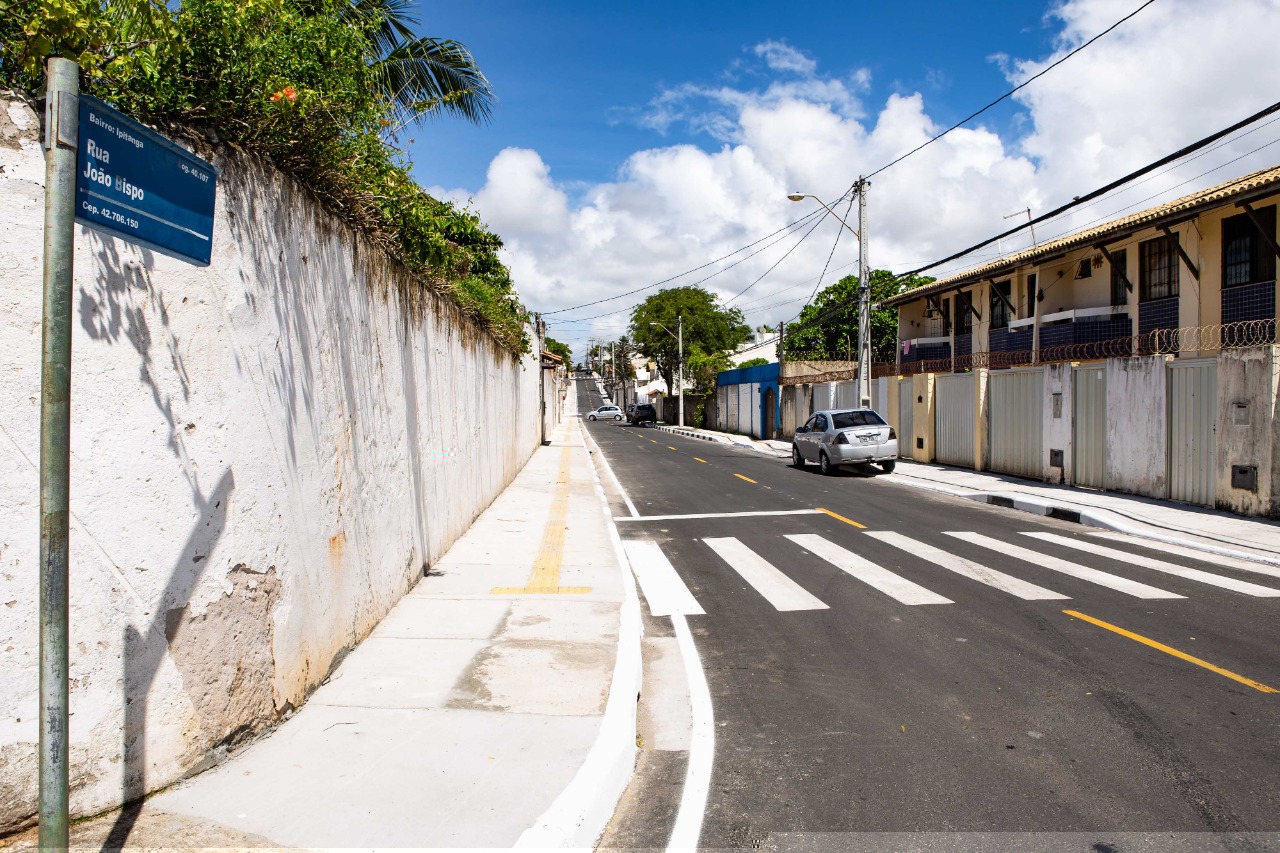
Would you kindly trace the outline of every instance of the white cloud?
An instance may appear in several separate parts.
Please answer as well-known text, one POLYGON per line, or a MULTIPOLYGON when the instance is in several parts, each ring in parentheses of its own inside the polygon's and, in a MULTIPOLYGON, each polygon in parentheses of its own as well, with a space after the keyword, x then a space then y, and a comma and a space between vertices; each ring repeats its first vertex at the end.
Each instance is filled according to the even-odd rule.
POLYGON ((770 40, 754 46, 753 51, 756 56, 763 58, 770 69, 777 71, 790 72, 807 76, 813 75, 817 68, 817 62, 784 42, 770 40))
MULTIPOLYGON (((821 75, 816 60, 782 42, 766 42, 751 51, 771 75, 760 88, 686 84, 663 92, 649 105, 644 121, 661 130, 683 121, 719 144, 710 151, 685 144, 636 152, 621 165, 615 180, 589 188, 572 201, 537 152, 509 148, 493 160, 485 186, 474 192, 475 208, 506 241, 505 253, 525 303, 538 310, 556 310, 629 291, 706 263, 784 226, 814 208, 788 202, 785 193, 798 189, 832 201, 859 175, 924 142, 939 130, 923 94, 895 95, 873 108, 863 102, 870 79, 863 71, 842 79, 821 75)), ((1028 206, 1037 214, 1258 110, 1280 92, 1280 64, 1272 61, 1274 34, 1280 31, 1280 0, 1162 0, 1017 94, 1026 115, 1008 139, 979 124, 952 133, 874 179, 869 195, 870 261, 900 271, 949 253, 1009 226, 1002 217, 1028 206)), ((1202 175, 1280 136, 1277 123, 1074 214, 1069 220, 1038 227, 1040 239, 1119 213, 1128 205, 1147 206, 1280 160, 1280 143, 1202 175)), ((830 218, 776 270, 739 300, 753 326, 789 319, 803 303, 774 304, 809 295, 839 228, 830 218)), ((1008 59, 1003 66, 1018 83, 1132 10, 1134 0, 1068 0, 1051 13, 1062 29, 1054 56, 1008 59)), ((704 285, 728 299, 752 283, 795 242, 791 235, 729 270, 721 263, 678 280, 688 284, 720 271, 704 285)), ((553 328, 553 336, 571 343, 624 330, 629 306, 654 291, 549 318, 586 317, 618 309, 620 314, 553 328)), ((832 262, 828 283, 856 261, 854 241, 845 234, 832 262)), ((1009 252, 1027 244, 1016 237, 999 248, 1009 252)))

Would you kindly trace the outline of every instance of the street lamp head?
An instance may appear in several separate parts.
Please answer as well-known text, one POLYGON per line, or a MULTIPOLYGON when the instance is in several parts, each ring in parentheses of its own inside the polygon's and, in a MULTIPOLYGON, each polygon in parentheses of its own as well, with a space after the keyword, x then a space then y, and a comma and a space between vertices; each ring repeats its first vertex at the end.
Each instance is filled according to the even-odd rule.
POLYGON ((806 194, 801 193, 797 192, 793 192, 786 197, 793 202, 798 202, 802 200, 807 197, 806 194))

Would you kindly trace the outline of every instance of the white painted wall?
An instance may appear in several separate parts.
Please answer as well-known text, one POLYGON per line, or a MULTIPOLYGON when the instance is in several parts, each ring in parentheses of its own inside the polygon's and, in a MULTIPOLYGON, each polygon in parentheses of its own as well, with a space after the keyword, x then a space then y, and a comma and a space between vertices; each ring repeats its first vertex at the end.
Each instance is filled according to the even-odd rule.
POLYGON ((1217 388, 1216 477, 1216 508, 1246 514, 1280 517, 1280 432, 1277 428, 1280 411, 1280 346, 1223 351, 1218 357, 1217 388), (1231 487, 1232 465, 1258 466, 1257 491, 1249 491, 1231 487))
POLYGON ((1042 458, 1046 483, 1071 483, 1073 474, 1073 405, 1074 401, 1073 384, 1073 365, 1069 363, 1044 365, 1045 398, 1042 417, 1043 441, 1042 458), (1063 467, 1050 466, 1050 450, 1063 450, 1063 467), (1055 409, 1054 395, 1060 395, 1055 409))
POLYGON ((1109 360, 1106 364, 1107 425, 1106 442, 1107 464, 1107 486, 1111 490, 1159 498, 1167 497, 1168 432, 1167 419, 1167 359, 1163 355, 1109 360))
MULTIPOLYGON (((270 724, 304 701, 342 653, 362 638, 519 471, 539 439, 537 360, 510 358, 449 305, 421 291, 400 267, 323 212, 299 187, 259 162, 222 153, 212 266, 200 269, 76 228, 71 489, 71 726, 72 808, 76 815, 102 810, 216 760, 230 740, 270 724)), ((38 454, 43 168, 34 113, 24 105, 0 102, 0 604, 0 832, 30 817, 36 808, 38 454)))

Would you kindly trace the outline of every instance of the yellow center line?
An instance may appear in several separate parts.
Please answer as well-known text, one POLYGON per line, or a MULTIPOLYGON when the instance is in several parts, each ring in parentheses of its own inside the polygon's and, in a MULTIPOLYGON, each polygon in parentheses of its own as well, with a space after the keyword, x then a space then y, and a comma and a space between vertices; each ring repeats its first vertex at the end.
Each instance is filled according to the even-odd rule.
POLYGON ((734 476, 747 482, 755 484, 757 481, 743 475, 735 473, 734 476))
POLYGON ((1073 610, 1063 610, 1065 614, 1082 620, 1148 646, 1236 681, 1264 693, 1278 693, 1279 691, 1261 683, 1232 672, 1163 644, 1101 620, 1073 610))
POLYGON ((591 587, 561 587, 559 583, 569 503, 570 471, 571 466, 570 446, 565 446, 562 452, 555 493, 539 550, 536 556, 527 587, 494 587, 490 594, 501 595, 540 594, 586 594, 591 592, 591 587))
POLYGON ((866 526, 836 513, 824 508, 815 508, 819 511, 835 519, 860 529, 866 529, 866 526))
POLYGON ((668 446, 667 445, 668 449, 675 451, 677 450, 677 448, 672 446, 668 446))
POLYGON ((706 460, 698 457, 692 457, 694 460, 705 464, 709 464, 706 460))

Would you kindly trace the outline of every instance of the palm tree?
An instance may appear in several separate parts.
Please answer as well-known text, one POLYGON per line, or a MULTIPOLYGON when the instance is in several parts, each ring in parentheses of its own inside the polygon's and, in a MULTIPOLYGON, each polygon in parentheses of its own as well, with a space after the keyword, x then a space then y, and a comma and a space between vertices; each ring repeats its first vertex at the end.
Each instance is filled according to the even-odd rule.
POLYGON ((419 22, 411 13, 412 0, 351 0, 345 15, 346 20, 371 27, 369 64, 378 72, 379 84, 393 111, 391 134, 425 116, 449 113, 475 123, 483 123, 489 120, 495 96, 490 84, 465 46, 453 40, 416 36, 413 29, 419 22))

